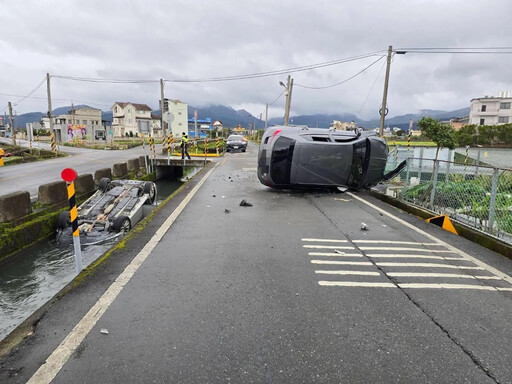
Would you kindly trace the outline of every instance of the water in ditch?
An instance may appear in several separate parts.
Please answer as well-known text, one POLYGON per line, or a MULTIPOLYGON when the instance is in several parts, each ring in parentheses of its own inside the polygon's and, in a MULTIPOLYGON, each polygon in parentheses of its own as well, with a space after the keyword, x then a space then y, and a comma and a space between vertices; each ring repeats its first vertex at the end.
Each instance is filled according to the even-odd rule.
MULTIPOLYGON (((21 252, 12 260, 0 266, 0 341, 4 338, 28 317, 50 299, 75 277, 75 269, 74 252, 72 246, 67 247, 59 246, 56 242, 53 238, 21 252)), ((82 249, 82 255, 84 267, 93 262, 115 244, 116 238, 100 244, 87 246, 82 249)), ((157 202, 159 203, 183 184, 176 180, 158 180, 157 185, 157 202)))

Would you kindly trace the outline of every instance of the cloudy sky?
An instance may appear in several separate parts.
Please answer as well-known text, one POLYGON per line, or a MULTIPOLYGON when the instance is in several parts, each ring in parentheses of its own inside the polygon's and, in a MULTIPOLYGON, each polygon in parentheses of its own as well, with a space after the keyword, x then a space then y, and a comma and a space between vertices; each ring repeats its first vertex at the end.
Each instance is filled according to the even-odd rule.
MULTIPOLYGON (((255 116, 265 112, 265 103, 270 103, 270 117, 283 116, 285 98, 279 82, 286 82, 288 69, 347 60, 351 61, 290 73, 294 80, 291 115, 331 113, 352 113, 364 119, 377 118, 382 99, 387 48, 475 48, 512 47, 511 0, 448 0, 257 0, 87 0, 0 0, 0 114, 4 113, 10 100, 17 114, 47 110, 45 75, 51 73, 52 108, 73 104, 85 104, 106 110, 117 100, 144 103, 157 110, 160 96, 159 78, 165 79, 165 97, 181 100, 195 106, 217 104, 246 109, 255 116), (281 74, 240 80, 204 82, 182 82, 242 75, 267 73, 282 70, 281 74), (146 82, 97 82, 72 80, 68 78, 142 80, 146 82)), ((425 109, 451 110, 469 106, 470 99, 512 90, 511 54, 492 54, 414 53, 393 56, 388 97, 389 117, 425 109)))

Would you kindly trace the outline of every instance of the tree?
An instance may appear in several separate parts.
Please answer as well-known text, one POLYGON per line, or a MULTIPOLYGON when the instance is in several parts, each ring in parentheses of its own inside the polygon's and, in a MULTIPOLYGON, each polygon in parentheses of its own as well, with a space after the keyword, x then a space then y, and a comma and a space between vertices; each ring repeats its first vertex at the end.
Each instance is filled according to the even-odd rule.
POLYGON ((426 201, 433 187, 433 181, 437 163, 438 156, 440 148, 445 147, 450 149, 454 149, 456 145, 455 132, 451 125, 439 122, 440 120, 429 117, 422 117, 417 124, 423 135, 437 144, 436 152, 433 167, 430 183, 428 187, 419 200, 426 201))

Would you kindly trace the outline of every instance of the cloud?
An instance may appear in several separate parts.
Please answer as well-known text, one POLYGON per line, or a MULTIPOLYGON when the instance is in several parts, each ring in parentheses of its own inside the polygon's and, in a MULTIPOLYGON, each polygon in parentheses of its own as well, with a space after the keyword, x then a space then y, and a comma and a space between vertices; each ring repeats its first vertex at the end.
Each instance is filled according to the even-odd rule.
MULTIPOLYGON (((101 84, 52 78, 53 106, 69 105, 70 100, 106 109, 116 101, 129 101, 145 103, 156 109, 160 95, 159 79, 175 80, 207 78, 259 73, 342 59, 372 52, 384 55, 390 43, 395 48, 431 47, 492 47, 507 46, 512 27, 508 20, 512 5, 508 0, 496 0, 491 7, 484 2, 427 0, 355 1, 317 0, 276 1, 195 0, 103 1, 7 0, 2 2, 0 18, 1 81, 0 108, 28 93, 49 73, 53 75, 100 78, 156 80, 148 84, 101 84)), ((508 69, 509 55, 408 54, 395 56, 392 63, 388 98, 391 116, 423 109, 450 109, 467 107, 471 98, 511 89, 512 75, 508 69)), ((376 118, 381 104, 384 74, 381 61, 353 79, 336 87, 316 90, 299 86, 322 87, 343 81, 361 70, 379 56, 292 74, 295 85, 292 97, 292 115, 327 113, 353 113, 365 119, 376 118)), ((288 76, 283 75, 236 81, 192 83, 166 82, 164 96, 196 105, 219 104, 245 108, 254 115, 265 112, 265 104, 275 100, 284 89, 278 84, 288 76)), ((17 113, 45 110, 46 89, 43 85, 34 95, 16 105, 17 113)), ((284 96, 270 107, 270 117, 283 116, 284 96)))

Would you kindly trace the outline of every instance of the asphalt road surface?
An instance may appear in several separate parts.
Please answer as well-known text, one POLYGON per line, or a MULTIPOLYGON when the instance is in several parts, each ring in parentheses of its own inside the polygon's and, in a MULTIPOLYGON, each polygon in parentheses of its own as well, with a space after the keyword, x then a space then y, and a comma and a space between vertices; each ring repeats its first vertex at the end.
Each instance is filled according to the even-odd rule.
MULTIPOLYGON (((15 192, 22 191, 28 191, 31 196, 37 196, 39 185, 62 180, 60 174, 64 168, 72 168, 76 170, 78 174, 94 173, 97 169, 106 168, 112 168, 113 164, 118 163, 144 155, 150 155, 149 150, 149 146, 146 145, 144 151, 141 146, 127 150, 93 150, 61 146, 61 151, 68 153, 69 156, 51 159, 43 161, 0 167, 0 195, 4 195, 15 192)), ((41 149, 49 149, 49 144, 41 143, 41 149)), ((28 142, 17 140, 23 146, 28 147, 28 142)), ((1 139, 2 142, 11 143, 10 139, 1 139)), ((37 150, 36 144, 33 150, 37 150)))
POLYGON ((48 309, 31 335, 16 350, 0 361, 0 382, 5 383, 153 383, 512 383, 512 261, 388 206, 362 193, 345 193, 273 191, 260 184, 256 175, 256 149, 250 145, 247 153, 229 153, 224 160, 203 170, 123 249, 115 253, 92 276, 48 309), (243 198, 253 206, 239 206, 243 198))

